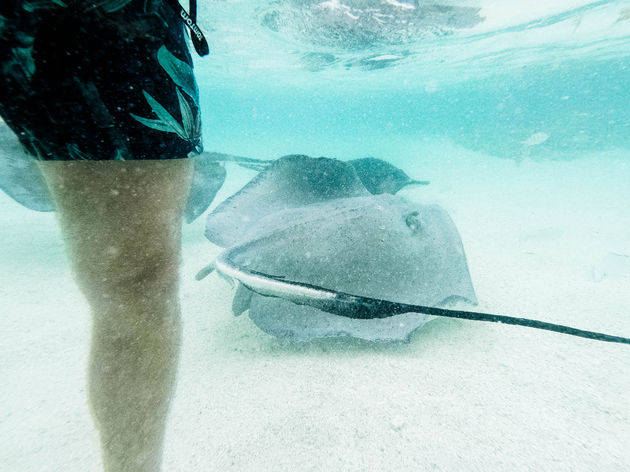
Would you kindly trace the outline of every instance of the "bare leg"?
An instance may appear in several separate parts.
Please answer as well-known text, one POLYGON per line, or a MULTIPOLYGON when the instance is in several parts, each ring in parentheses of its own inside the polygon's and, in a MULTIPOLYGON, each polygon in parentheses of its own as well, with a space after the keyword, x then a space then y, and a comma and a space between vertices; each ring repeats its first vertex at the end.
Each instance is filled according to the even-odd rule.
POLYGON ((42 162, 40 166, 56 201, 63 234, 76 279, 92 310, 93 324, 89 374, 89 401, 101 440, 105 470, 109 472, 130 471, 157 471, 160 467, 164 427, 174 383, 180 339, 180 311, 178 299, 178 270, 180 262, 181 219, 192 176, 191 161, 178 159, 161 161, 125 161, 42 162))

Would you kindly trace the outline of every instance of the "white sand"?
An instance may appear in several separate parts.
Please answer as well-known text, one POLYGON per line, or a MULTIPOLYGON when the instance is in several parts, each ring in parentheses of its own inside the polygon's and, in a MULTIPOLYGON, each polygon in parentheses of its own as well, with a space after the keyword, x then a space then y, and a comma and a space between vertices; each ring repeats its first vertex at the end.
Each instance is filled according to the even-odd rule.
MULTIPOLYGON (((480 470, 630 471, 630 348, 517 327, 453 320, 436 320, 415 335, 410 344, 386 346, 342 340, 331 340, 306 346, 287 345, 260 332, 245 315, 235 319, 230 312, 232 289, 215 274, 198 283, 193 277, 218 251, 204 239, 202 220, 185 228, 183 279, 184 338, 177 391, 169 421, 164 461, 164 471, 251 471, 480 470)), ((488 158, 438 142, 409 172, 414 177, 433 180, 431 187, 405 191, 406 197, 434 200, 448 208, 461 233, 482 311, 526 316, 630 337, 630 275, 622 271, 594 282, 592 268, 609 253, 630 254, 630 152, 607 153, 570 162, 514 162, 488 158)), ((86 306, 72 280, 53 216, 26 211, 3 195, 0 199, 0 332, 0 469, 4 471, 99 471, 100 461, 98 445, 85 400, 85 374, 90 322, 86 306)), ((238 188, 250 174, 229 167, 229 190, 238 188)))

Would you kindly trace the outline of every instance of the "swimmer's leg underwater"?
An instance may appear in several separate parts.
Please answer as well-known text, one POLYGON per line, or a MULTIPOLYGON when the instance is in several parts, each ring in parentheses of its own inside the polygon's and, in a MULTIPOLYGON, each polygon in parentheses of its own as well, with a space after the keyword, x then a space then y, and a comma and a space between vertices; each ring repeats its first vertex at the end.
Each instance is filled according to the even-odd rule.
POLYGON ((88 378, 89 403, 101 441, 106 472, 157 472, 160 468, 164 429, 175 380, 181 332, 178 293, 182 217, 191 182, 193 163, 185 157, 201 150, 198 94, 184 33, 183 16, 189 29, 197 31, 192 41, 197 51, 206 52, 194 19, 180 13, 178 2, 99 2, 54 2, 25 8, 22 1, 0 2, 0 84, 0 114, 38 164, 52 195, 76 281, 90 306, 93 322, 88 378))
POLYGON ((192 176, 192 161, 187 158, 161 161, 64 161, 39 163, 55 201, 64 238, 77 283, 89 303, 93 317, 92 338, 88 379, 91 410, 101 437, 105 471, 159 471, 165 422, 174 384, 180 340, 180 309, 178 295, 182 216, 192 176))

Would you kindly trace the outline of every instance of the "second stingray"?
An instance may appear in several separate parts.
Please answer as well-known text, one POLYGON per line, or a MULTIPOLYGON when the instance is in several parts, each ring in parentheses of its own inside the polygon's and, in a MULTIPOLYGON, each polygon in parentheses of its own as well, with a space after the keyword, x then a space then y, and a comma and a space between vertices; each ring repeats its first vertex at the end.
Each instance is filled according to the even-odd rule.
MULTIPOLYGON (((413 180, 403 171, 385 161, 374 158, 363 158, 346 162, 335 159, 322 157, 314 158, 303 155, 288 155, 273 161, 258 161, 261 165, 262 171, 237 193, 220 204, 207 218, 206 235, 210 241, 222 247, 230 247, 237 243, 255 237, 255 233, 263 233, 269 228, 261 228, 259 223, 266 216, 283 210, 337 199, 385 193, 395 194, 404 187, 415 185, 426 185, 430 182, 413 180)), ((226 155, 216 154, 220 160, 227 160, 226 155)), ((240 158, 227 155, 239 164, 240 158)))

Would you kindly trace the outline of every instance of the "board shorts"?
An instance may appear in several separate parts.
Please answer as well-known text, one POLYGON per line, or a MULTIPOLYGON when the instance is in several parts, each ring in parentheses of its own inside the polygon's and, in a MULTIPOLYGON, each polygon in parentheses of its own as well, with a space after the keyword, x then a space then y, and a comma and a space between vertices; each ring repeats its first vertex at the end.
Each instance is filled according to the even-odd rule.
POLYGON ((0 115, 18 137, 28 154, 42 160, 132 160, 184 158, 201 152, 201 122, 198 91, 183 22, 175 10, 161 0, 0 0, 0 115))

